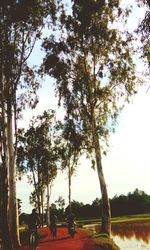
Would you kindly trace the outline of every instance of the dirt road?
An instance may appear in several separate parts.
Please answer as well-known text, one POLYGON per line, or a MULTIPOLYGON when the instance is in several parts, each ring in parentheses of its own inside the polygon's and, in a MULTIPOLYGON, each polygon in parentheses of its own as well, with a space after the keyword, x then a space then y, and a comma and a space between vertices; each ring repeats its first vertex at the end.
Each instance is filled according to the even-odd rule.
MULTIPOLYGON (((50 232, 48 228, 46 227, 40 229, 40 232, 43 236, 39 241, 38 245, 37 250, 90 250, 95 249, 94 244, 91 238, 83 231, 79 229, 78 228, 77 232, 73 238, 72 239, 68 233, 67 228, 63 227, 59 227, 57 231, 57 239, 53 240, 50 234, 50 232)), ((29 250, 29 248, 28 246, 24 246, 20 248, 18 249, 20 250, 29 250)))

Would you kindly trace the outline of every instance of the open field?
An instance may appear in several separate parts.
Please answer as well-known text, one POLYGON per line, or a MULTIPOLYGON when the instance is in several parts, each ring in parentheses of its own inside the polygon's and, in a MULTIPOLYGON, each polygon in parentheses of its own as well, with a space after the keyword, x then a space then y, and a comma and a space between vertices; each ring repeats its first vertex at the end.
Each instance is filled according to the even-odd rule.
MULTIPOLYGON (((146 224, 146 222, 150 223, 150 213, 146 214, 129 215, 120 217, 113 217, 111 221, 112 223, 112 225, 116 223, 126 223, 131 222, 138 223, 142 222, 141 223, 145 222, 146 224)), ((77 225, 82 227, 83 225, 94 224, 101 224, 101 219, 97 218, 98 219, 93 218, 95 219, 81 219, 77 220, 77 225)))

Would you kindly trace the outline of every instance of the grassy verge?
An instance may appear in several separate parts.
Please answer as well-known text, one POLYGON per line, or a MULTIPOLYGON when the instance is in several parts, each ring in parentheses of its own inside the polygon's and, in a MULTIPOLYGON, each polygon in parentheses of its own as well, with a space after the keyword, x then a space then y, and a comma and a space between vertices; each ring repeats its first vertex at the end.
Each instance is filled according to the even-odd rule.
POLYGON ((94 236, 93 239, 95 243, 96 249, 99 249, 106 250, 104 249, 109 250, 120 250, 120 249, 111 238, 106 235, 106 236, 103 234, 98 234, 94 236))
MULTIPOLYGON (((93 250, 120 250, 120 249, 110 237, 106 234, 90 233, 92 232, 88 229, 84 229, 84 231, 85 231, 92 237, 94 244, 93 248, 92 249, 93 250)), ((87 250, 89 250, 91 250, 89 249, 88 249, 88 245, 86 249, 87 250)))

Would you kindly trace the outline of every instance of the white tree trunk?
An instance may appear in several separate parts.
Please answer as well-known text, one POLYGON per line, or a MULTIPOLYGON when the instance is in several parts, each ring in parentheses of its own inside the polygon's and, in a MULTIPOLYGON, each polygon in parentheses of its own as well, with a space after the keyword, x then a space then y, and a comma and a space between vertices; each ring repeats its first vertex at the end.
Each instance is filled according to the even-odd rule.
POLYGON ((100 188, 102 196, 102 219, 101 232, 110 235, 111 233, 111 216, 110 205, 108 197, 107 187, 106 185, 104 176, 102 166, 102 162, 101 155, 100 146, 98 138, 98 134, 97 137, 95 151, 96 161, 98 177, 99 178, 100 188))
POLYGON ((92 124, 93 138, 93 143, 95 150, 95 155, 97 170, 100 185, 100 189, 102 197, 102 219, 101 232, 104 233, 108 234, 110 237, 111 231, 111 216, 110 205, 108 197, 107 187, 106 185, 104 176, 102 166, 101 145, 100 147, 100 145, 99 136, 97 132, 96 126, 96 122, 94 114, 94 111, 93 114, 92 124))
POLYGON ((8 216, 8 205, 9 185, 9 174, 8 155, 7 137, 6 126, 6 112, 5 108, 4 91, 4 83, 2 77, 2 66, 1 69, 1 76, 0 74, 1 82, 1 97, 2 97, 0 101, 1 103, 1 126, 1 134, 0 132, 1 138, 1 150, 2 170, 2 208, 1 215, 3 219, 2 222, 2 229, 3 229, 1 233, 2 235, 3 250, 9 249, 10 250, 14 250, 12 245, 9 227, 8 216))
POLYGON ((12 117, 13 119, 11 104, 8 99, 7 112, 7 140, 8 144, 9 162, 9 215, 10 231, 14 248, 17 249, 17 248, 20 244, 19 235, 19 227, 17 219, 18 215, 17 216, 18 211, 17 207, 16 190, 16 155, 14 150, 13 141, 13 134, 12 117))
POLYGON ((49 203, 50 199, 50 194, 49 189, 49 185, 47 182, 47 225, 49 228, 50 224, 50 207, 49 209, 50 205, 49 203))
POLYGON ((71 213, 71 170, 70 163, 69 161, 68 170, 68 181, 69 195, 68 194, 69 201, 69 210, 71 213))

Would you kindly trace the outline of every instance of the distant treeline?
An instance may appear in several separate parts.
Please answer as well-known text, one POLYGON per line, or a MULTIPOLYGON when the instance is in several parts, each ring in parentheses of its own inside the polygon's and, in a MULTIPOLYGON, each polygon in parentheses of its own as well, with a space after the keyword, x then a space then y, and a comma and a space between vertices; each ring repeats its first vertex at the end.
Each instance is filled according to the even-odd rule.
MULTIPOLYGON (((137 189, 132 193, 130 192, 126 195, 121 195, 119 196, 115 195, 111 200, 110 198, 111 211, 112 217, 118 216, 129 215, 137 214, 150 213, 150 195, 147 194, 143 191, 137 189)), ((92 203, 93 204, 84 204, 80 202, 73 200, 71 204, 72 211, 75 215, 76 219, 83 218, 100 218, 101 216, 100 212, 102 203, 101 199, 96 198, 92 203)), ((58 218, 58 220, 65 220, 65 217, 67 213, 68 208, 64 209, 57 209, 56 205, 52 203, 52 207, 51 212, 55 212, 58 218)), ((27 222, 28 215, 23 213, 22 213, 20 217, 20 222, 27 222)))
MULTIPOLYGON (((116 195, 111 199, 110 200, 111 211, 112 217, 118 216, 129 215, 137 214, 148 213, 150 212, 150 195, 147 194, 143 191, 141 191, 137 189, 132 193, 130 192, 126 195, 122 195, 118 196, 116 195)), ((73 201, 72 204, 72 210, 75 214, 77 218, 80 217, 87 218, 91 217, 92 219, 93 217, 97 218, 101 216, 101 213, 100 215, 102 201, 100 199, 96 198, 91 205, 89 204, 84 205, 84 204, 79 202, 73 201)))

